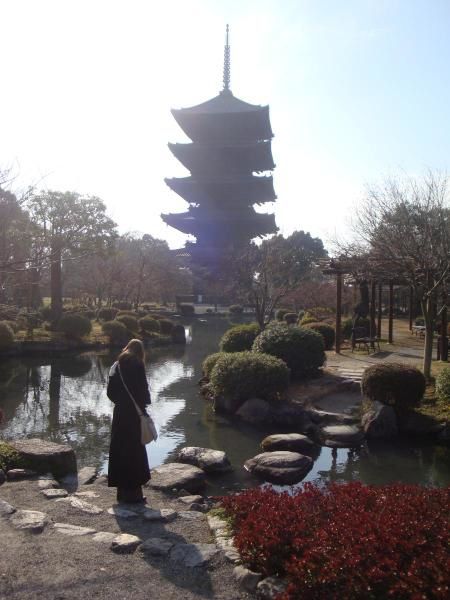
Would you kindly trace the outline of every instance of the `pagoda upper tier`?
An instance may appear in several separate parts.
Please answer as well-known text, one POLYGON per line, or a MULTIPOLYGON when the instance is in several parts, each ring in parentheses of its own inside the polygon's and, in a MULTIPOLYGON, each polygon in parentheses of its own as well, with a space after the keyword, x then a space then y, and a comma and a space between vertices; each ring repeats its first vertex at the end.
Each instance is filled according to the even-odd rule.
POLYGON ((228 143, 239 143, 266 140, 270 140, 273 136, 269 116, 269 107, 250 104, 235 97, 229 89, 224 89, 219 95, 207 101, 192 107, 179 109, 172 109, 173 116, 182 129, 192 141, 202 143, 218 142, 222 145, 228 143))

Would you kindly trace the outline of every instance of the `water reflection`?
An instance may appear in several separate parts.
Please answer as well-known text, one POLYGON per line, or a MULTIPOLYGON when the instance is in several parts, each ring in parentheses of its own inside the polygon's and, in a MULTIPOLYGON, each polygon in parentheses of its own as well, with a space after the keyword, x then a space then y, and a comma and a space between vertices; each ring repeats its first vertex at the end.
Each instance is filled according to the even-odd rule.
MULTIPOLYGON (((37 437, 70 444, 75 448, 80 465, 93 465, 103 470, 107 467, 109 433, 113 407, 106 395, 106 383, 109 369, 116 356, 108 353, 92 353, 75 356, 27 358, 5 361, 0 367, 0 404, 6 417, 1 432, 3 438, 37 437)), ((218 340, 230 323, 224 319, 212 318, 190 323, 186 332, 189 343, 186 347, 175 347, 150 352, 146 365, 152 398, 152 413, 158 425, 160 436, 158 443, 147 446, 151 467, 171 458, 179 447, 185 445, 203 446, 225 450, 236 470, 209 483, 209 492, 214 493, 258 484, 242 468, 243 461, 260 452, 259 444, 262 438, 273 431, 260 431, 238 421, 232 421, 213 413, 209 404, 199 395, 197 382, 201 376, 201 364, 206 355, 216 351, 218 340)), ((378 484, 393 481, 413 482, 441 486, 450 484, 450 448, 397 442, 370 444, 357 451, 321 449, 306 480, 319 482, 357 480, 378 484)))

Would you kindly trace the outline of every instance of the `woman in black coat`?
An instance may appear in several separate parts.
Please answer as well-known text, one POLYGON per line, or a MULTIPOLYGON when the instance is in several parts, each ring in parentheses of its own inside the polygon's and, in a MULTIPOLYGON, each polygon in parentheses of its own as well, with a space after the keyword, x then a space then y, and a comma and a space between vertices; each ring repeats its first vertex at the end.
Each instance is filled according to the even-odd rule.
POLYGON ((150 478, 150 473, 145 445, 141 444, 141 433, 140 418, 132 399, 126 389, 127 388, 143 413, 151 401, 144 365, 144 349, 141 340, 132 339, 120 354, 116 363, 111 367, 107 390, 108 397, 115 404, 113 414, 109 457, 108 480, 108 487, 117 487, 117 502, 145 502, 142 491, 142 487, 150 478))

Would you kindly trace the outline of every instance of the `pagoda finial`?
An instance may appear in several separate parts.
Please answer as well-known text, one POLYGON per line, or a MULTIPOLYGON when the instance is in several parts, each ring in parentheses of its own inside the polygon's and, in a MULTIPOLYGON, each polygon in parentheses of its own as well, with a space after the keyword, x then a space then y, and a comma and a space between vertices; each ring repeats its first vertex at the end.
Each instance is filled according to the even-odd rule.
POLYGON ((229 26, 227 23, 226 28, 226 41, 224 51, 224 58, 223 79, 223 91, 230 91, 230 57, 229 34, 229 26))

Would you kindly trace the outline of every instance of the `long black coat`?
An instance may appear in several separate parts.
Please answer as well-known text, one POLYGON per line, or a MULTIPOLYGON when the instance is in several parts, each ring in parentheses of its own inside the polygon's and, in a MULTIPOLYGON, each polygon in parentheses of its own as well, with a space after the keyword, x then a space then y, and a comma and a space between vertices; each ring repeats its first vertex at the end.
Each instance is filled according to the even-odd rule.
MULTIPOLYGON (((115 404, 113 414, 109 457, 108 482, 109 487, 118 487, 131 490, 144 484, 151 478, 145 446, 141 442, 140 420, 134 404, 123 385, 117 367, 110 376, 108 381, 107 394, 110 400, 115 404)), ((132 356, 120 360, 120 367, 123 379, 141 410, 145 413, 145 406, 150 404, 150 396, 144 366, 142 362, 132 356)))

